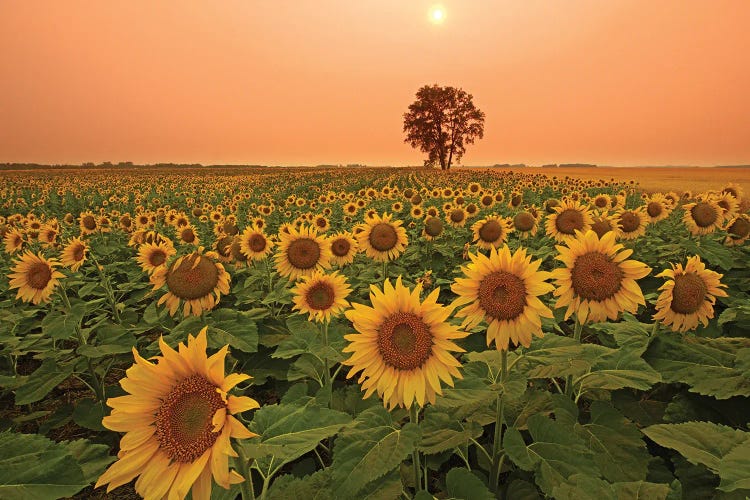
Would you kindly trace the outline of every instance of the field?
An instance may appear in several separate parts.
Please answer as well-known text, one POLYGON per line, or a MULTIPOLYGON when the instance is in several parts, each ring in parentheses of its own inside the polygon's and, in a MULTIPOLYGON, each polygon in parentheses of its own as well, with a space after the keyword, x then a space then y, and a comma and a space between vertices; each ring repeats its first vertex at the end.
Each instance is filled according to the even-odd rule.
POLYGON ((742 189, 750 190, 750 173, 741 169, 705 169, 695 175, 674 169, 528 169, 512 171, 461 169, 448 173, 419 169, 229 169, 0 172, 0 391, 0 498, 162 498, 325 499, 743 499, 750 495, 750 217, 742 189))

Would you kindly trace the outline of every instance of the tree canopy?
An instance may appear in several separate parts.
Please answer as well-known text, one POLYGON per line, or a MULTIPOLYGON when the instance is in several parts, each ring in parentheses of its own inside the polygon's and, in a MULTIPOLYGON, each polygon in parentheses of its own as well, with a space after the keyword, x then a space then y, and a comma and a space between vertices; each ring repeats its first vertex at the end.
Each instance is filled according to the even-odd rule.
POLYGON ((440 165, 441 169, 448 170, 454 161, 460 161, 465 152, 467 144, 473 144, 476 138, 483 138, 485 114, 475 106, 472 100, 472 95, 459 88, 451 87, 442 87, 436 84, 423 86, 417 91, 415 102, 410 105, 408 112, 404 114, 404 131, 408 135, 404 141, 428 154, 426 165, 440 165))

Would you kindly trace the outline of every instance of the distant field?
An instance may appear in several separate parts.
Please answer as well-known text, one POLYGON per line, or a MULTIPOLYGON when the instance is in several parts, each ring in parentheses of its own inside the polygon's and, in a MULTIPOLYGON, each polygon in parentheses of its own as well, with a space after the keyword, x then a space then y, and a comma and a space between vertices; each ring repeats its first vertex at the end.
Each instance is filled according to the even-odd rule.
POLYGON ((635 179, 645 191, 672 191, 681 192, 686 190, 701 191, 720 188, 730 182, 738 183, 746 193, 750 188, 750 169, 744 168, 673 168, 643 167, 637 168, 599 167, 595 168, 530 168, 525 170, 559 176, 569 176, 574 178, 591 179, 606 179, 613 178, 619 181, 626 181, 635 179))

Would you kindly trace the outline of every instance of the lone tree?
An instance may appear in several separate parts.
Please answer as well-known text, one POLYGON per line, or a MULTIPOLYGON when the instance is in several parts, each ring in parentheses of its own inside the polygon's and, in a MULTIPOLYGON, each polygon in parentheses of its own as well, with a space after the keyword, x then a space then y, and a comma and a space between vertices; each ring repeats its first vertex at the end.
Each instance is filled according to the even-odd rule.
POLYGON ((439 163, 442 170, 448 170, 454 160, 459 161, 465 152, 465 144, 473 144, 476 138, 483 138, 485 114, 474 106, 471 95, 460 89, 435 85, 426 85, 417 90, 416 101, 409 106, 409 111, 404 114, 404 130, 407 134, 405 141, 413 147, 419 147, 421 151, 429 153, 425 165, 434 165, 439 163))

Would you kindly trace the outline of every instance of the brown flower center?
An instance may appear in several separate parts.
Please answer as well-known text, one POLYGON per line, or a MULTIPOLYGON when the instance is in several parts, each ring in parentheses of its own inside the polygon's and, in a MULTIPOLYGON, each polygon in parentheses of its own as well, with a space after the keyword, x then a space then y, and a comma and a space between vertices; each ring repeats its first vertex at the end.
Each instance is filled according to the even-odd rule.
POLYGON ((422 203, 422 198, 419 194, 415 194, 410 200, 413 205, 418 205, 422 203))
POLYGON ((337 257, 342 257, 347 256, 351 248, 351 243, 345 238, 336 238, 331 244, 331 249, 333 254, 337 257))
POLYGON ((618 264, 605 254, 595 251, 582 254, 576 258, 571 274, 572 286, 576 294, 585 299, 593 301, 601 301, 611 298, 621 289, 623 273, 618 264))
POLYGON ((715 223, 718 216, 715 209, 708 203, 704 202, 700 202, 691 208, 691 215, 697 226, 703 228, 708 227, 715 223))
POLYGON ((674 281, 675 282, 672 293, 671 309, 678 314, 691 314, 696 312, 701 306, 707 293, 707 287, 702 278, 692 271, 681 275, 676 275, 674 281))
POLYGON ((630 233, 635 231, 639 229, 640 225, 640 219, 637 214, 631 211, 626 211, 621 214, 619 220, 619 224, 622 229, 625 233, 630 233))
POLYGON ((318 264, 321 254, 321 250, 317 241, 309 238, 300 238, 291 242, 287 249, 287 257, 291 265, 298 269, 309 269, 313 268, 318 264))
POLYGON ((72 256, 74 261, 78 262, 83 260, 85 256, 85 246, 81 244, 77 244, 73 247, 72 252, 72 256))
POLYGON ((536 221, 534 217, 528 212, 520 212, 514 217, 513 222, 515 228, 522 232, 526 232, 532 230, 536 221))
POLYGON ((602 196, 595 198, 594 205, 599 208, 604 208, 608 206, 608 199, 602 196))
POLYGON ((195 241, 195 234, 193 230, 189 228, 181 230, 181 239, 186 243, 191 243, 195 241))
POLYGON ((481 240, 488 243, 492 243, 496 241, 503 236, 504 231, 502 226, 497 220, 491 219, 483 224, 479 229, 478 233, 481 240))
POLYGON ((85 229, 92 231, 96 229, 96 221, 94 217, 90 215, 87 215, 82 218, 82 223, 85 229))
POLYGON ((504 271, 497 271, 488 275, 481 280, 478 293, 480 306, 490 318, 500 320, 513 320, 522 314, 526 306, 526 288, 523 279, 511 273, 504 271))
POLYGON ((737 218, 728 228, 728 232, 736 239, 741 239, 747 237, 750 233, 750 221, 744 218, 737 218))
POLYGON ((231 254, 231 246, 233 242, 233 238, 230 236, 225 236, 218 240, 216 246, 217 250, 222 256, 227 257, 231 254))
POLYGON ((155 267, 164 264, 167 258, 166 252, 162 248, 157 248, 152 251, 148 257, 149 264, 155 267))
POLYGON ((561 233, 571 235, 575 234, 575 230, 581 231, 584 226, 584 217, 580 211, 573 209, 567 209, 559 213, 556 219, 555 224, 557 231, 561 233))
POLYGON ((230 247, 231 254, 233 259, 238 262, 244 262, 248 260, 248 257, 244 255, 241 251, 241 247, 239 238, 235 238, 232 243, 230 247))
POLYGON ((40 290, 45 288, 48 284, 52 277, 52 271, 49 265, 43 262, 35 262, 27 269, 27 281, 29 286, 34 289, 40 290))
POLYGON ((328 224, 326 219, 322 218, 317 218, 315 222, 316 226, 319 228, 323 228, 327 227, 328 224))
POLYGON ((330 284, 323 282, 318 282, 311 287, 307 292, 305 296, 305 301, 311 309, 320 310, 328 310, 333 304, 335 300, 335 291, 330 284))
POLYGON ((663 210, 663 205, 659 202, 653 201, 647 204, 647 212, 650 217, 657 217, 662 214, 663 210))
POLYGON ((608 232, 612 230, 612 226, 608 219, 600 218, 595 220, 592 224, 591 228, 598 236, 600 238, 608 232))
POLYGON ((202 456, 217 440, 220 432, 213 432, 212 420, 216 411, 226 407, 216 387, 201 375, 194 375, 179 382, 163 400, 155 418, 156 436, 161 450, 173 461, 184 463, 193 462, 202 456))
POLYGON ((559 201, 555 199, 550 199, 546 201, 545 205, 545 209, 548 213, 552 214, 556 212, 555 211, 554 208, 560 205, 559 201))
POLYGON ((385 223, 379 223, 372 228, 369 237, 369 242, 372 247, 379 251, 388 251, 395 247, 398 241, 398 236, 396 230, 392 225, 385 223))
POLYGON ((450 220, 454 223, 458 223, 462 222, 465 218, 465 214, 463 210, 461 209, 455 209, 451 211, 450 216, 450 220))
POLYGON ((485 195, 481 198, 480 202, 483 206, 488 207, 492 205, 493 203, 493 197, 489 195, 485 195))
POLYGON ((248 240, 248 247, 254 252, 259 253, 265 250, 267 245, 267 239, 262 235, 257 233, 253 233, 248 240))
POLYGON ((414 191, 410 188, 406 188, 403 193, 404 197, 408 199, 413 197, 414 193, 414 191))
POLYGON ((166 276, 166 283, 171 293, 181 299, 188 300, 198 299, 205 297, 211 293, 218 283, 219 279, 219 271, 214 262, 208 257, 196 254, 192 254, 183 258, 178 267, 176 269, 174 263, 170 266, 166 276))
POLYGON ((386 364, 400 370, 411 370, 421 367, 430 357, 432 353, 432 335, 427 325, 418 317, 412 313, 397 312, 385 319, 379 328, 378 337, 378 346, 380 354, 386 364))
POLYGON ((522 196, 518 195, 511 197, 511 205, 514 207, 516 207, 520 205, 523 199, 522 196))
POLYGON ((434 238, 442 234, 443 230, 443 224, 441 220, 435 217, 430 217, 425 221, 425 225, 424 230, 426 234, 434 238))
POLYGON ((717 203, 722 209, 725 212, 729 211, 731 207, 729 203, 726 199, 720 199, 722 200, 718 200, 717 203))

